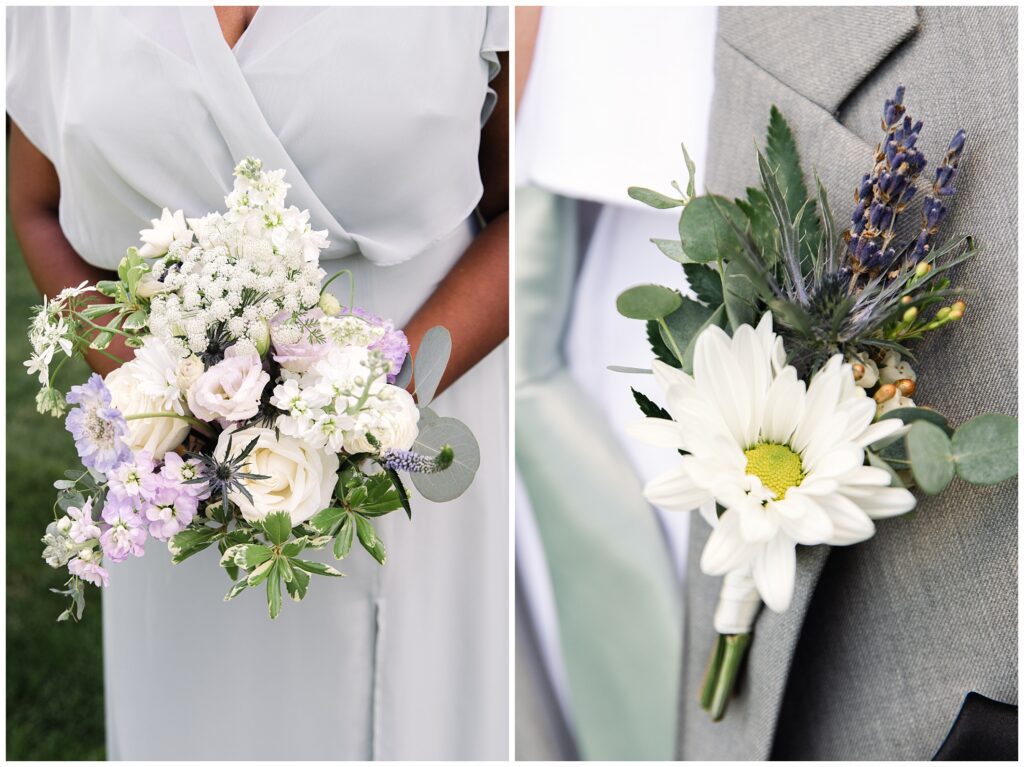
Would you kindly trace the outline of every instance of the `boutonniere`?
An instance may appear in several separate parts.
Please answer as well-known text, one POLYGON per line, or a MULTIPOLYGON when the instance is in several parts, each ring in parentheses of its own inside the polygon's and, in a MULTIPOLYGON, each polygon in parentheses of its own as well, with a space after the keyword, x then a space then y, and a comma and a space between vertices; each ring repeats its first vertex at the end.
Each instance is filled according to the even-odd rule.
POLYGON ((631 430, 638 439, 681 453, 677 466, 646 485, 647 500, 667 510, 698 511, 713 529, 699 561, 704 574, 724 577, 713 626, 718 635, 700 693, 701 703, 715 721, 724 715, 762 603, 778 614, 788 609, 793 595, 797 545, 853 545, 874 536, 878 520, 908 513, 916 504, 913 487, 926 494, 940 493, 956 475, 970 484, 993 484, 1017 472, 1017 420, 998 414, 979 415, 954 429, 939 412, 915 403, 920 383, 913 369, 913 345, 925 335, 959 322, 966 312, 962 292, 951 284, 952 271, 977 251, 972 237, 937 239, 951 199, 965 140, 963 129, 954 135, 929 181, 923 174, 927 161, 917 145, 923 125, 907 116, 901 86, 883 108, 881 139, 870 170, 855 185, 853 210, 845 230, 837 227, 824 189, 816 178, 817 200, 809 197, 794 138, 780 111, 772 108, 764 151, 756 154, 761 185, 738 200, 694 192, 693 164, 683 149, 690 180, 685 192, 675 183, 678 198, 634 187, 629 196, 658 208, 680 207, 679 239, 653 242, 685 271, 690 295, 659 285, 640 285, 624 291, 616 300, 620 314, 646 322, 654 358, 651 370, 612 367, 621 372, 652 373, 664 394, 663 406, 633 391, 645 418, 631 430), (917 215, 911 236, 901 238, 896 223, 917 215))

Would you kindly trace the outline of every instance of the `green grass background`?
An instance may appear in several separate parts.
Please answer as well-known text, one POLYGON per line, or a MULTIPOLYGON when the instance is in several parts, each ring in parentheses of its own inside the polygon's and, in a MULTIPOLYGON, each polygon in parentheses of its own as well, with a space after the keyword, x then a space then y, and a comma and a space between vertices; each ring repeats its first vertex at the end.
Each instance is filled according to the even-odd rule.
MULTIPOLYGON (((105 759, 103 687, 99 590, 89 586, 86 611, 82 623, 55 623, 67 600, 48 589, 62 587, 67 572, 49 568, 41 558, 43 531, 51 519, 55 492, 52 485, 77 460, 72 441, 61 420, 38 414, 35 409, 36 378, 26 375, 22 362, 30 353, 26 332, 29 311, 41 298, 30 278, 8 221, 6 261, 7 298, 6 307, 7 339, 6 361, 7 411, 6 476, 7 634, 7 704, 6 755, 8 760, 100 760, 105 759)), ((89 371, 83 362, 77 361, 61 370, 60 389, 85 380, 89 371)))

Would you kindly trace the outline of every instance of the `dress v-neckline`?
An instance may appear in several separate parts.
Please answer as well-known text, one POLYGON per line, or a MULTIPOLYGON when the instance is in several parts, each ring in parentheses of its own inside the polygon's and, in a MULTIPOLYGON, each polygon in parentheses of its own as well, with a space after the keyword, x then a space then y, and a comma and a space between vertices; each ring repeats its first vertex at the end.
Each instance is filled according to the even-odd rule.
POLYGON ((214 20, 221 38, 224 44, 232 54, 236 55, 244 42, 250 35, 250 31, 256 23, 258 18, 262 15, 263 7, 261 4, 256 10, 246 26, 233 45, 229 43, 224 33, 224 29, 221 25, 214 6, 210 6, 210 10, 213 12, 214 20))

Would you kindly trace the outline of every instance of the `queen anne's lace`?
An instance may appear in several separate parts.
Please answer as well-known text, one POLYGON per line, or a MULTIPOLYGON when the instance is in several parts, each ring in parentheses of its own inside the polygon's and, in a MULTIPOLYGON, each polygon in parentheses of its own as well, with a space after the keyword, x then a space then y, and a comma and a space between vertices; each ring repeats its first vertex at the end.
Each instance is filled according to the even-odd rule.
POLYGON ((308 212, 284 205, 287 189, 282 170, 263 172, 260 161, 249 157, 236 167, 234 189, 225 199, 228 211, 187 219, 188 233, 183 233, 177 225, 178 214, 153 221, 153 229, 147 230, 146 248, 151 249, 166 244, 150 274, 164 286, 151 300, 149 323, 151 333, 194 354, 214 352, 235 341, 246 341, 258 349, 267 346, 270 319, 282 311, 296 316, 317 306, 324 272, 319 266, 319 252, 329 244, 325 232, 312 230, 308 212))

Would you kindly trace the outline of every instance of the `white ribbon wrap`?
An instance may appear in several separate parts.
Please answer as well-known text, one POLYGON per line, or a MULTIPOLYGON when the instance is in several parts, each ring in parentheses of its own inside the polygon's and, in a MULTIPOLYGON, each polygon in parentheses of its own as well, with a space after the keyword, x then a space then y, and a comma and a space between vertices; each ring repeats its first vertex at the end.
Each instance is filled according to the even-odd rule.
POLYGON ((749 633, 762 603, 749 568, 738 569, 725 574, 714 618, 714 627, 717 632, 724 635, 749 633))

